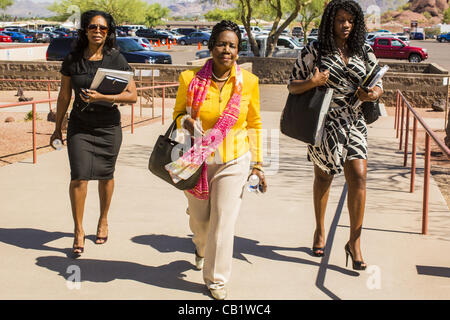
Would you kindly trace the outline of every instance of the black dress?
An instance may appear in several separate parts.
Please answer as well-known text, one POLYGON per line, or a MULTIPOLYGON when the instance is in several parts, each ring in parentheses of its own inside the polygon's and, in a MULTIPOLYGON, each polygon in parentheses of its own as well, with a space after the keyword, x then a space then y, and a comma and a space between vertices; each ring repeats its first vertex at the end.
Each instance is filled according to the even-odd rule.
POLYGON ((124 57, 115 49, 109 54, 104 54, 102 61, 90 61, 74 54, 69 54, 64 60, 60 71, 63 75, 71 77, 71 86, 75 93, 75 98, 69 118, 67 133, 67 146, 71 172, 71 180, 107 180, 112 179, 114 175, 115 165, 122 141, 122 132, 119 112, 117 105, 106 106, 101 104, 92 103, 88 105, 80 99, 81 88, 89 88, 96 72, 99 67, 119 70, 132 71, 124 57))

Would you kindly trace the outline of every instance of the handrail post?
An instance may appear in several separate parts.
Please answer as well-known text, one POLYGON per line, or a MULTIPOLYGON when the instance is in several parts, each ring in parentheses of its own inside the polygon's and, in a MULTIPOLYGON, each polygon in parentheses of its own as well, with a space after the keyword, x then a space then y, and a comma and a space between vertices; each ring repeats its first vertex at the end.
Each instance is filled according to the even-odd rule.
POLYGON ((411 168, 411 176, 410 189, 410 193, 414 192, 415 179, 416 163, 416 152, 417 132, 417 124, 418 120, 414 116, 413 129, 412 149, 411 168))
POLYGON ((428 216, 428 209, 429 191, 430 169, 430 136, 427 131, 426 133, 425 131, 425 160, 424 173, 423 202, 423 206, 422 229, 422 234, 425 235, 427 234, 428 216))
POLYGON ((33 164, 36 164, 37 160, 36 153, 36 103, 32 103, 32 132, 33 138, 32 136, 33 146, 33 164))
POLYGON ((407 106, 406 121, 406 130, 405 139, 404 156, 404 165, 406 168, 407 164, 408 152, 409 132, 409 117, 410 111, 408 107, 407 106))
POLYGON ((165 109, 165 87, 161 88, 163 89, 162 102, 162 125, 164 125, 165 109))
POLYGON ((400 120, 401 122, 400 127, 400 137, 399 150, 402 150, 403 138, 404 120, 404 114, 405 102, 406 101, 402 100, 401 112, 401 116, 400 120))
MULTIPOLYGON (((48 98, 51 99, 50 85, 50 81, 48 80, 47 79, 48 87, 48 98)), ((51 100, 50 102, 49 100, 49 111, 52 112, 51 100)))
POLYGON ((132 104, 131 107, 131 134, 135 133, 134 132, 134 104, 132 104))
POLYGON ((395 109, 394 126, 394 131, 397 127, 397 116, 399 104, 400 96, 399 97, 399 92, 397 89, 396 94, 396 98, 395 109))

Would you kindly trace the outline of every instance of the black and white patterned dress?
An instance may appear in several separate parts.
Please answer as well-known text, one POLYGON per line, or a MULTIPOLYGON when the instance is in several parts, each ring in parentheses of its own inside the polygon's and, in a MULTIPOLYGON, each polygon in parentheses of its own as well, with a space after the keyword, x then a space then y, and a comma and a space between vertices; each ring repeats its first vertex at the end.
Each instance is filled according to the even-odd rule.
MULTIPOLYGON (((354 108, 355 93, 369 71, 378 62, 369 44, 365 44, 365 49, 367 53, 367 60, 362 56, 356 55, 349 57, 347 66, 339 53, 322 55, 319 69, 323 71, 328 69, 330 73, 326 86, 334 89, 332 100, 326 120, 322 141, 319 146, 308 145, 308 159, 328 174, 334 174, 341 173, 346 160, 363 159, 368 159, 367 142, 367 129, 365 120, 360 107, 354 108)), ((318 42, 312 42, 301 51, 295 64, 289 81, 296 80, 307 80, 313 77, 318 58, 318 42)), ((376 85, 382 88, 382 80, 376 85)))

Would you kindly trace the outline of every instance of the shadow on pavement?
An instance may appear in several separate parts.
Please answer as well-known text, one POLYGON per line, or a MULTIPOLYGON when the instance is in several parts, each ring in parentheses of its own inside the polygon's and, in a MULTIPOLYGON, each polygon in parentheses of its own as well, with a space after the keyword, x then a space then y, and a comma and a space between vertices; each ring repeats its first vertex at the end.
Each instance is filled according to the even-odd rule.
POLYGON ((446 267, 445 267, 421 266, 419 265, 416 266, 418 274, 423 275, 433 276, 444 277, 450 278, 450 268, 446 267))
POLYGON ((8 229, 4 228, 0 228, 0 241, 7 244, 12 245, 25 249, 32 249, 36 250, 49 251, 60 252, 66 254, 70 253, 70 249, 66 249, 56 248, 45 245, 46 243, 54 241, 64 237, 73 237, 73 233, 53 232, 42 230, 27 228, 8 229))
POLYGON ((182 260, 175 261, 168 264, 155 267, 130 262, 118 261, 109 261, 90 259, 77 259, 77 260, 54 256, 48 256, 44 257, 40 257, 36 259, 36 265, 46 268, 67 279, 71 276, 73 272, 68 272, 68 268, 75 265, 79 267, 81 272, 80 274, 81 282, 87 281, 99 283, 109 282, 118 279, 131 280, 158 287, 200 293, 207 295, 207 289, 205 285, 184 280, 186 276, 183 272, 194 269, 194 266, 189 262, 182 260))

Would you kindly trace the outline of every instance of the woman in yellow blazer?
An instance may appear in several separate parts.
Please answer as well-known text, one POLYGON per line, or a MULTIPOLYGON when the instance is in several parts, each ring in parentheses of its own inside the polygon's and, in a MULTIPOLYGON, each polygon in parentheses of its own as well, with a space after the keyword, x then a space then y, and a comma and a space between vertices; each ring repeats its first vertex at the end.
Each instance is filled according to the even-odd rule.
MULTIPOLYGON (((196 269, 203 270, 203 278, 214 299, 224 300, 227 294, 225 285, 230 276, 233 249, 234 229, 239 211, 245 184, 249 175, 250 163, 253 163, 251 174, 256 174, 260 179, 260 184, 263 192, 267 191, 267 185, 262 167, 262 141, 258 78, 250 72, 240 69, 236 62, 241 41, 239 27, 233 22, 224 20, 214 26, 208 46, 212 56, 203 67, 182 72, 179 79, 180 84, 173 115, 174 119, 181 114, 185 115, 178 119, 178 127, 188 131, 191 136, 204 138, 210 142, 207 147, 211 150, 207 155, 207 166, 204 170, 204 185, 185 192, 188 202, 189 225, 194 235, 196 269)), ((182 176, 183 169, 174 167, 168 169, 172 176, 182 176)), ((192 166, 191 162, 183 168, 192 166)))

